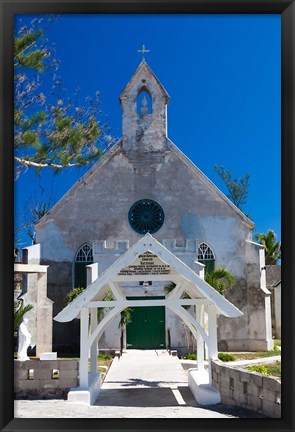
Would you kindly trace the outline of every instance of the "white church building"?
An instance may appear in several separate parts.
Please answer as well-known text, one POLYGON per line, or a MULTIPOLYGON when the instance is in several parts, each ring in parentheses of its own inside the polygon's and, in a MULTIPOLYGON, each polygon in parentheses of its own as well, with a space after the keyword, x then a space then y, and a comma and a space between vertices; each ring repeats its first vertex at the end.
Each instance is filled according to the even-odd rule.
MULTIPOLYGON (((95 271, 95 278, 88 277, 89 284, 97 277, 101 282, 99 292, 105 294, 110 289, 117 298, 130 300, 132 321, 122 330, 120 323, 122 308, 114 311, 112 318, 102 330, 98 343, 100 349, 118 350, 122 347, 129 349, 171 348, 181 354, 192 350, 194 340, 180 309, 176 311, 166 306, 164 286, 173 280, 179 293, 186 291, 194 300, 189 304, 196 305, 202 295, 194 295, 191 286, 204 272, 217 267, 224 267, 234 275, 234 286, 226 292, 224 300, 217 294, 217 338, 219 351, 262 350, 272 349, 270 293, 266 288, 265 275, 264 247, 252 241, 253 224, 178 148, 167 136, 167 107, 170 96, 144 59, 120 95, 122 110, 122 138, 96 163, 87 172, 36 225, 36 240, 40 245, 42 265, 48 265, 48 296, 53 302, 53 316, 57 318, 53 325, 53 350, 73 350, 79 347, 80 313, 83 303, 83 294, 71 308, 65 308, 64 297, 75 287, 87 287, 87 274, 95 271), (129 251, 128 260, 113 272, 112 268, 129 251), (150 239, 154 248, 146 246, 139 255, 144 239, 150 239), (144 300, 154 300, 158 306, 144 306, 144 300), (175 271, 182 276, 178 279, 173 276, 175 271), (180 279, 182 286, 181 291, 177 284, 180 279)), ((213 290, 203 281, 199 288, 209 302, 216 297, 213 290)), ((96 291, 91 294, 87 299, 93 301, 96 291)), ((186 317, 189 312, 183 308, 186 317)))

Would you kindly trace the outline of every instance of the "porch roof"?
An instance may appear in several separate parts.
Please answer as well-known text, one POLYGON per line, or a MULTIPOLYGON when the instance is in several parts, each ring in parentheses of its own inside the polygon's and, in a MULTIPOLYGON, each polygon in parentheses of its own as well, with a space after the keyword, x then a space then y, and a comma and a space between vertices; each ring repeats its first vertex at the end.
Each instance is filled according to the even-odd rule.
MULTIPOLYGON (((203 299, 215 305, 217 313, 229 317, 238 317, 242 315, 242 312, 200 277, 187 265, 183 262, 158 241, 151 234, 146 234, 131 247, 107 269, 75 299, 53 318, 59 322, 67 322, 79 316, 81 309, 90 306, 91 301, 102 300, 106 292, 110 289, 109 284, 118 281, 122 282, 123 277, 118 274, 122 274, 122 270, 130 266, 143 254, 149 252, 155 255, 164 264, 168 265, 172 271, 166 276, 158 276, 152 275, 144 276, 138 275, 129 277, 129 281, 136 279, 139 281, 144 280, 166 280, 181 284, 192 299, 203 299)), ((127 300, 122 298, 120 299, 125 302, 127 300)), ((128 276, 124 279, 128 282, 128 276)))

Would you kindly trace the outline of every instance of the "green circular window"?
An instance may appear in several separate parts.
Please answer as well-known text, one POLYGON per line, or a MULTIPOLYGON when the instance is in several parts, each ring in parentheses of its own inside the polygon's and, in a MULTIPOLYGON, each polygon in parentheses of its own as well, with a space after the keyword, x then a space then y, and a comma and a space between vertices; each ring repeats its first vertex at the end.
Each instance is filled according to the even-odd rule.
POLYGON ((133 230, 140 234, 153 233, 157 232, 162 226, 164 221, 164 212, 161 206, 156 202, 152 200, 148 199, 144 199, 134 203, 131 207, 128 214, 128 219, 131 226, 133 230))

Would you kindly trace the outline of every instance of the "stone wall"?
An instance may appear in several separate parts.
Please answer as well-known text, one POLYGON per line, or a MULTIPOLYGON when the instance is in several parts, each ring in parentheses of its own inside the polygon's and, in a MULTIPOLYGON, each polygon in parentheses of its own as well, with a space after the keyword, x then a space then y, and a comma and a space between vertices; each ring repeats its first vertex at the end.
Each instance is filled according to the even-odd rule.
POLYGON ((248 371, 240 368, 228 366, 219 361, 212 361, 212 384, 221 393, 221 402, 226 405, 234 406, 238 406, 252 410, 271 418, 281 418, 281 381, 277 378, 268 376, 254 372, 248 371))
POLYGON ((46 397, 53 396, 65 397, 70 389, 70 388, 78 386, 79 360, 30 360, 24 361, 14 360, 14 385, 15 397, 22 397, 31 396, 46 397))

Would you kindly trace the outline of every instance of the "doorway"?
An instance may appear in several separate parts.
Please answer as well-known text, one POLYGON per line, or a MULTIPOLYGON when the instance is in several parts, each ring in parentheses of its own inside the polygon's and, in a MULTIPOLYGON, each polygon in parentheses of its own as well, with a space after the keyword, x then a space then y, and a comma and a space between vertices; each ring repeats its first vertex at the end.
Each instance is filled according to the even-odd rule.
MULTIPOLYGON (((127 326, 127 349, 156 349, 165 348, 165 306, 146 306, 144 307, 133 307, 131 315, 132 321, 127 326)), ((165 299, 165 297, 128 297, 127 300, 148 300, 165 299)))

